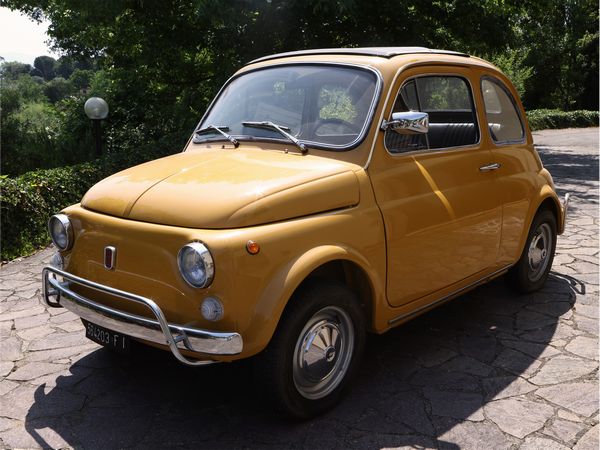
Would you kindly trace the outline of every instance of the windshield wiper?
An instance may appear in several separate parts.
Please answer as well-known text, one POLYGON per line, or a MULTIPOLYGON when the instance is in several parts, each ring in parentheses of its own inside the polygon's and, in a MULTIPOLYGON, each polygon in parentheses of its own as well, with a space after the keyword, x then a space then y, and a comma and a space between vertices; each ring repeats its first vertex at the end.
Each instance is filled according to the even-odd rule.
POLYGON ((255 122, 251 121, 242 122, 243 126, 263 129, 274 130, 278 132, 285 137, 294 144, 300 149, 302 154, 307 154, 308 150, 305 145, 292 135, 285 130, 285 128, 290 129, 289 128, 281 126, 269 121, 255 122))
POLYGON ((233 144, 236 149, 239 145, 239 141, 234 138, 229 134, 224 131, 229 131, 229 126, 221 126, 209 125, 201 129, 195 131, 196 135, 208 132, 213 130, 218 132, 233 144))

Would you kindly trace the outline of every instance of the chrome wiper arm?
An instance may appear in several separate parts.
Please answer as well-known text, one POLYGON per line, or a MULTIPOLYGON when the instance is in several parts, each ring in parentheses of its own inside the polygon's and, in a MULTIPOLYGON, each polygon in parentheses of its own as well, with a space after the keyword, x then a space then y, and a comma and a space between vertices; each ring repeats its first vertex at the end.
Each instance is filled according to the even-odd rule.
POLYGON ((260 128, 264 129, 275 130, 285 137, 294 144, 300 149, 302 154, 307 154, 308 150, 305 145, 301 142, 295 137, 283 129, 286 128, 269 121, 244 121, 241 125, 248 127, 260 128))
POLYGON ((223 130, 229 131, 229 126, 221 126, 209 125, 201 129, 195 131, 195 134, 200 134, 204 133, 208 131, 215 130, 223 136, 233 144, 236 149, 239 145, 239 141, 223 130))

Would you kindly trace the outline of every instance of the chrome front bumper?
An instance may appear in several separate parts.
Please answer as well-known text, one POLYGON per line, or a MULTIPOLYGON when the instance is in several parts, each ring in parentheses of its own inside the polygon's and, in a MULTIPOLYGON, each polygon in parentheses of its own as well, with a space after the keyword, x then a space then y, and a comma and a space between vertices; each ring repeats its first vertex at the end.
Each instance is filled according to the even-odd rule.
POLYGON ((190 359, 183 355, 179 349, 183 349, 202 354, 229 355, 239 354, 244 346, 240 333, 213 332, 181 325, 168 323, 162 310, 153 300, 84 279, 47 265, 43 270, 43 300, 50 307, 63 307, 84 319, 110 330, 147 341, 168 346, 175 357, 182 363, 195 366, 210 364, 216 361, 190 359), (74 285, 78 285, 121 298, 127 301, 143 305, 151 311, 156 320, 151 319, 111 308, 84 297, 70 289, 74 285))

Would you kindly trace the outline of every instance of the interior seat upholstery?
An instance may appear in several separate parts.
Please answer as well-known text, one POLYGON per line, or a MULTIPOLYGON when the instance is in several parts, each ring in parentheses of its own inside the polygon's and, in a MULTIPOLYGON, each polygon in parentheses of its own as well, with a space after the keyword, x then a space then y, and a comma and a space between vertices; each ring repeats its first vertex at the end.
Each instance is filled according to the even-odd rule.
POLYGON ((474 123, 430 123, 428 135, 430 148, 444 148, 462 146, 475 144, 477 141, 477 132, 474 123))

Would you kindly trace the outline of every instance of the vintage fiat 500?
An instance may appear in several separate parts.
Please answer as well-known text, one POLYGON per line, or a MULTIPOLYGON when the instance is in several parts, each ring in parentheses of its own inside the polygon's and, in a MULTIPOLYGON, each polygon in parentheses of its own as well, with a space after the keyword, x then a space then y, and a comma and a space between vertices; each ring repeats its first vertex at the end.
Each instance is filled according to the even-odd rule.
POLYGON ((81 201, 49 219, 49 230, 58 252, 43 273, 44 300, 49 306, 66 308, 83 318, 87 337, 114 349, 126 349, 131 339, 168 350, 182 363, 194 366, 254 357, 260 380, 281 409, 304 419, 327 410, 338 400, 358 366, 367 332, 382 333, 503 273, 518 291, 530 292, 543 286, 552 264, 557 237, 564 229, 568 197, 559 201, 551 177, 535 151, 523 108, 511 83, 493 64, 455 52, 402 47, 308 50, 270 56, 255 60, 238 71, 222 88, 181 153, 133 167, 109 177, 91 188, 81 201))

